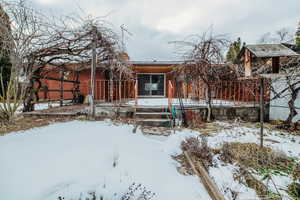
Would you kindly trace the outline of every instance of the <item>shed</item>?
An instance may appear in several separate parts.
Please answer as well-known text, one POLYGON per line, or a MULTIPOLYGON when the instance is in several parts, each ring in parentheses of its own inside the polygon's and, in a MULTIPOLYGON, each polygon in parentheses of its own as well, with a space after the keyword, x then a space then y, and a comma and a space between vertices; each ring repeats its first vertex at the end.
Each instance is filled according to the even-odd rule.
POLYGON ((237 61, 240 62, 242 61, 244 64, 245 72, 245 76, 250 76, 252 75, 252 71, 253 59, 255 58, 268 59, 272 58, 272 72, 275 73, 279 73, 280 65, 280 57, 285 57, 298 56, 298 53, 295 52, 291 49, 282 44, 257 44, 253 45, 246 45, 242 48, 237 57, 237 61))

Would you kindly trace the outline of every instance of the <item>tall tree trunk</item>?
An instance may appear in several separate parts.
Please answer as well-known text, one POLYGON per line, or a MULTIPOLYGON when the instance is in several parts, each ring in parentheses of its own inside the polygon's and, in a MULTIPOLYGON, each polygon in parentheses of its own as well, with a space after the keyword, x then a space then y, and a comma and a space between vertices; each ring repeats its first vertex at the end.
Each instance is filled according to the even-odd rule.
POLYGON ((207 116, 207 121, 210 122, 211 120, 212 112, 211 97, 211 89, 209 85, 207 83, 206 85, 206 102, 208 111, 207 116))
POLYGON ((110 76, 110 82, 109 86, 110 94, 110 102, 113 102, 113 98, 114 94, 113 96, 114 90, 113 86, 114 88, 113 81, 113 72, 111 68, 110 70, 110 74, 109 72, 110 76))
POLYGON ((294 87, 292 86, 290 86, 291 90, 291 98, 288 103, 289 108, 290 112, 288 117, 285 121, 284 124, 289 125, 291 123, 292 123, 293 118, 298 114, 298 113, 295 107, 295 102, 298 96, 298 95, 300 88, 294 89, 294 87))
POLYGON ((34 94, 35 96, 34 87, 34 80, 31 76, 28 84, 26 88, 26 90, 23 106, 24 106, 23 108, 23 112, 29 112, 34 111, 34 94))
MULTIPOLYGON (((122 73, 120 70, 119 74, 120 72, 119 77, 119 106, 121 106, 122 96, 122 73)), ((125 85, 125 82, 124 83, 125 85)))

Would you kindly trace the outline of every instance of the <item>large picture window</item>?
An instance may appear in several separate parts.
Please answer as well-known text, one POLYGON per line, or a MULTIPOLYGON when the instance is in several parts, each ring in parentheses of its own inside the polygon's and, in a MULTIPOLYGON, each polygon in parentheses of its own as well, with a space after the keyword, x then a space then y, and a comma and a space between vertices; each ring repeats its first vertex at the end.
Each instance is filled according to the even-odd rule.
POLYGON ((155 96, 165 96, 165 75, 163 74, 138 74, 137 79, 138 77, 138 92, 139 96, 150 96, 148 97, 155 96))

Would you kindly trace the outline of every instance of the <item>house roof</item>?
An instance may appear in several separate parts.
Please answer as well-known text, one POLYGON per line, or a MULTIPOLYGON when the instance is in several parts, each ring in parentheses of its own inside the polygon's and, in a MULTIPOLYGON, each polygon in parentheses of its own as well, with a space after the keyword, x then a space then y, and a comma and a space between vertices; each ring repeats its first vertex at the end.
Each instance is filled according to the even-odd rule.
POLYGON ((283 57, 288 56, 298 56, 298 54, 289 48, 285 46, 282 44, 257 44, 253 45, 247 45, 243 47, 239 54, 237 58, 239 59, 244 55, 245 49, 249 50, 253 55, 259 58, 283 57))
POLYGON ((298 53, 299 55, 300 53, 300 46, 299 46, 292 44, 286 43, 282 43, 283 45, 293 50, 293 51, 298 53))
POLYGON ((130 61, 130 64, 134 65, 149 66, 159 66, 166 65, 164 66, 174 65, 178 65, 183 63, 183 61, 159 61, 153 60, 155 61, 130 61))

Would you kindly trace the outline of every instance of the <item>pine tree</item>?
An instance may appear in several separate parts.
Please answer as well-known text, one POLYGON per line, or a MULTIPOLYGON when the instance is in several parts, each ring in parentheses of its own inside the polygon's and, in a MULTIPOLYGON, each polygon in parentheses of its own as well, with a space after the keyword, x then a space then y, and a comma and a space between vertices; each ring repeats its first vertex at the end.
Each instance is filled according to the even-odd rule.
POLYGON ((296 45, 299 46, 300 46, 300 23, 299 21, 298 28, 296 34, 296 45))
MULTIPOLYGON (((0 75, 3 81, 4 87, 5 89, 9 81, 11 72, 11 64, 9 58, 9 51, 5 48, 3 48, 3 43, 4 37, 0 37, 0 75)), ((8 16, 3 9, 1 5, 0 6, 0 22, 3 27, 5 26, 9 29, 6 30, 10 30, 9 23, 9 18, 8 16)), ((0 88, 0 94, 2 94, 3 93, 2 88, 1 86, 0 88)), ((2 28, 0 30, 2 33, 5 32, 2 28)))
POLYGON ((233 62, 236 58, 241 49, 241 38, 239 38, 241 37, 237 38, 237 40, 233 42, 230 46, 226 56, 227 60, 228 61, 229 61, 233 62))

